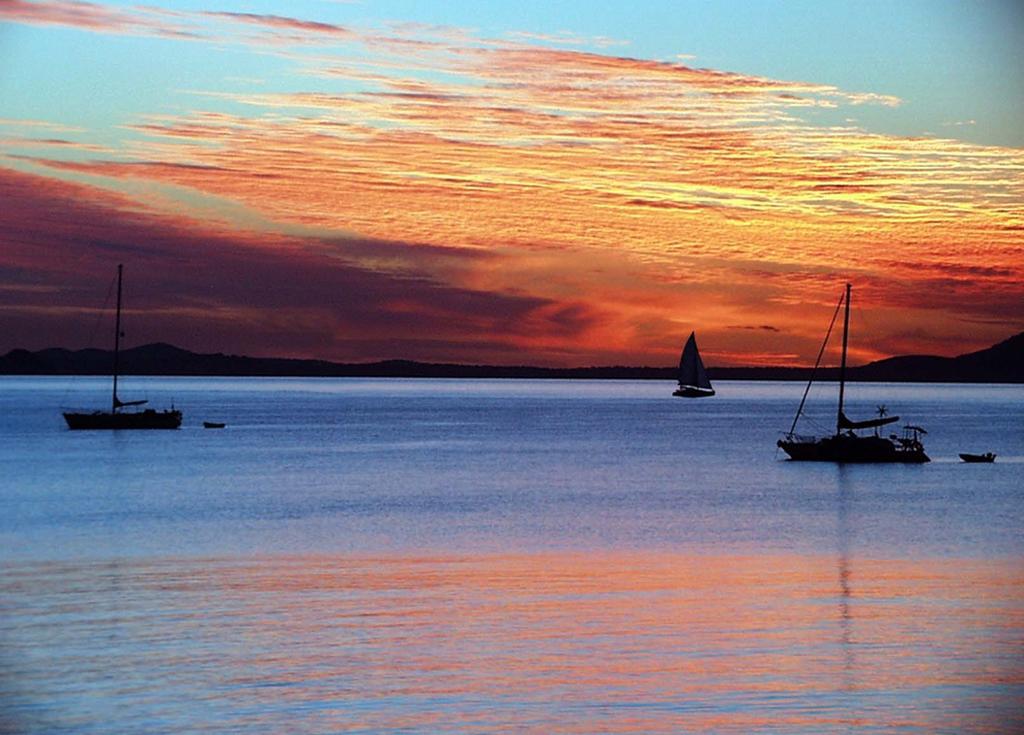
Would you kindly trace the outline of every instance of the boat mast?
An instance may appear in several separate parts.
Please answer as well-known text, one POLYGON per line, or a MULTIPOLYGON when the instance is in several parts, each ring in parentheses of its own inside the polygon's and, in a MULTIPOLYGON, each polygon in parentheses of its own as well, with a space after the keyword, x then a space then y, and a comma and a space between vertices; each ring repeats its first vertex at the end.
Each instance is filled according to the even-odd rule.
POLYGON ((845 296, 841 295, 840 299, 838 300, 831 319, 824 339, 822 343, 814 365, 789 431, 786 437, 792 437, 795 431, 797 423, 801 415, 816 374, 819 367, 840 309, 843 305, 845 296))
POLYGON ((112 413, 116 413, 119 406, 119 401, 117 395, 117 388, 119 365, 119 344, 121 333, 120 321, 121 317, 122 283, 122 278, 123 264, 118 264, 117 292, 117 296, 114 351, 113 374, 112 413))
POLYGON ((847 355, 848 333, 850 310, 850 306, 851 284, 847 283, 845 294, 845 308, 841 360, 839 379, 839 399, 838 403, 836 435, 838 436, 841 430, 844 404, 845 379, 847 355))

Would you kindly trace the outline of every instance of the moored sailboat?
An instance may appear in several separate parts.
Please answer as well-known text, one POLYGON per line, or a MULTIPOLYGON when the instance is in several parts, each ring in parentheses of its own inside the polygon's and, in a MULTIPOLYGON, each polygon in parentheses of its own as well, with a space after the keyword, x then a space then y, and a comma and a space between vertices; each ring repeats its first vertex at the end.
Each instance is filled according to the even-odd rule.
POLYGON ((673 396, 694 398, 701 397, 709 397, 715 394, 697 347, 695 336, 695 332, 691 332, 681 355, 678 374, 678 388, 673 392, 673 396))
POLYGON ((123 411, 122 409, 146 404, 148 400, 121 401, 118 395, 119 359, 121 328, 121 311, 123 266, 119 263, 117 278, 117 298, 113 366, 112 372, 113 380, 111 411, 75 412, 64 412, 63 416, 70 430, 168 429, 179 429, 182 419, 182 412, 173 408, 166 410, 145 409, 141 411, 123 411))
POLYGON ((842 463, 922 463, 931 461, 925 452, 921 438, 927 432, 920 427, 911 425, 904 426, 902 435, 880 436, 878 428, 899 421, 899 416, 886 416, 885 407, 879 407, 879 418, 853 422, 844 412, 845 379, 849 325, 851 285, 846 283, 844 296, 837 307, 818 356, 819 364, 841 304, 845 306, 841 363, 839 377, 839 394, 835 435, 822 437, 802 436, 795 433, 796 424, 802 413, 809 389, 814 377, 813 372, 789 431, 777 443, 793 461, 820 461, 842 463), (856 432, 871 429, 873 434, 865 435, 856 432))

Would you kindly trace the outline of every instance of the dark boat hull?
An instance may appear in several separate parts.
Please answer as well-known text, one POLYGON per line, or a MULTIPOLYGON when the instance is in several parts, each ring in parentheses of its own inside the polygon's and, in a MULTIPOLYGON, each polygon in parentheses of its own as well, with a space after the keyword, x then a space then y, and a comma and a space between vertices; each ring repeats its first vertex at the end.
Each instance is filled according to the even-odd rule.
POLYGON ((156 411, 148 409, 144 411, 117 413, 104 412, 80 413, 67 412, 63 414, 70 430, 162 430, 179 429, 183 417, 181 411, 175 410, 156 411))
POLYGON ((982 455, 977 455, 965 453, 960 453, 959 455, 962 460, 967 463, 992 463, 995 459, 995 455, 991 453, 987 453, 982 455))
POLYGON ((226 424, 221 422, 214 422, 204 421, 203 424, 204 428, 209 429, 220 429, 225 428, 226 424))
POLYGON ((815 440, 779 440, 777 444, 786 452, 793 461, 812 461, 842 463, 909 463, 916 464, 929 462, 930 458, 926 454, 921 446, 898 443, 884 437, 870 436, 853 436, 839 435, 815 440))
POLYGON ((715 391, 712 389, 705 389, 688 386, 681 386, 671 394, 677 397, 697 398, 704 397, 710 397, 715 395, 715 391))

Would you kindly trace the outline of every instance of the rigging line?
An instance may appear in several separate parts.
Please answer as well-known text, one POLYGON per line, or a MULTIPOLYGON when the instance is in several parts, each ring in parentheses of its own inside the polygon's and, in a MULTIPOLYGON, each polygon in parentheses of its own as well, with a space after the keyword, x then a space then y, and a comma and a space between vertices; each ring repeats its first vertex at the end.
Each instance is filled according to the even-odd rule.
POLYGON ((788 434, 792 435, 795 430, 796 425, 803 410, 808 394, 821 360, 840 309, 845 298, 845 291, 838 301, 827 331, 819 352, 814 366, 788 434))
POLYGON ((823 424, 817 420, 804 417, 807 422, 819 433, 826 433, 830 430, 823 424))
MULTIPOLYGON (((85 343, 87 347, 91 348, 95 346, 96 335, 99 329, 101 323, 108 309, 116 280, 116 276, 114 276, 109 283, 107 292, 102 307, 98 312, 88 339, 85 343)), ((67 400, 68 395, 74 387, 79 375, 73 373, 70 380, 61 399, 61 406, 65 405, 67 400)))

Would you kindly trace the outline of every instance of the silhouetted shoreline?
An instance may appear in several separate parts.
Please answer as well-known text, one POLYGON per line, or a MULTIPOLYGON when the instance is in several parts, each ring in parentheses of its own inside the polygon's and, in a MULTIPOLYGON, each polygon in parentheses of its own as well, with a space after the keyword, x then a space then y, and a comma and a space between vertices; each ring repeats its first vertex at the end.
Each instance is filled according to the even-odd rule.
MULTIPOLYGON (((520 366, 469 365, 392 360, 369 363, 337 363, 319 360, 251 357, 221 354, 198 354, 166 344, 158 343, 123 350, 120 356, 122 373, 140 375, 264 377, 404 377, 451 378, 572 379, 626 379, 675 380, 677 367, 614 366, 563 368, 520 366)), ((1024 332, 986 349, 952 358, 933 356, 906 356, 894 357, 847 369, 849 381, 1024 383, 1024 332)), ((33 352, 16 348, 0 358, 0 375, 109 375, 112 356, 110 351, 94 349, 71 351, 58 347, 33 352)), ((812 369, 804 367, 708 367, 712 380, 766 380, 805 381, 812 369)), ((824 380, 837 379, 838 368, 819 369, 818 378, 824 380)))

